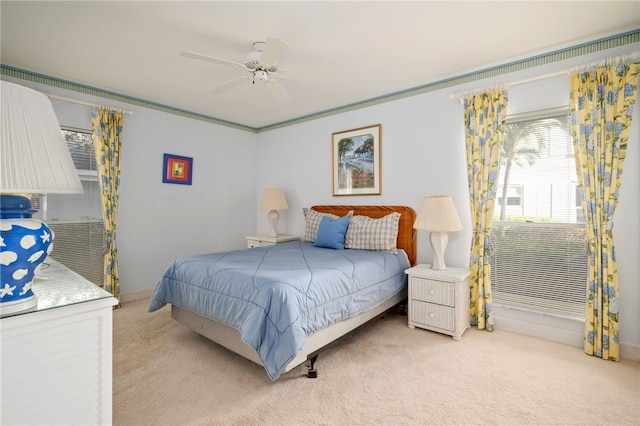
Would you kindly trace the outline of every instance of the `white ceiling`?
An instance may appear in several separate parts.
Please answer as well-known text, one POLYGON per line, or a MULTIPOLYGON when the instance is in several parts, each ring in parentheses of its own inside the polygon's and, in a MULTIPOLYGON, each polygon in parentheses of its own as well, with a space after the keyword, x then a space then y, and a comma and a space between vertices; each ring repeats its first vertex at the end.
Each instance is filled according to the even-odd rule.
POLYGON ((354 2, 320 1, 257 2, 181 1, 106 1, 2 1, 0 5, 1 21, 1 64, 7 65, 248 126, 258 128, 405 90, 448 78, 640 28, 640 1, 539 1, 469 1, 354 2), (336 80, 330 85, 280 79, 282 85, 293 99, 288 103, 277 103, 262 84, 245 83, 218 95, 207 93, 212 88, 247 72, 241 69, 182 57, 179 52, 189 50, 242 63, 255 41, 264 41, 269 36, 285 40, 290 44, 278 64, 282 70, 333 72, 336 80))

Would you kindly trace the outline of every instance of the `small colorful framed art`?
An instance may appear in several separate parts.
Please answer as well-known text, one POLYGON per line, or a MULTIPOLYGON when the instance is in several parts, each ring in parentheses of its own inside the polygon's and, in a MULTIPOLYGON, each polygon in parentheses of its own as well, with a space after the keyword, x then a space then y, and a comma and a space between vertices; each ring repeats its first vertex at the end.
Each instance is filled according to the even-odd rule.
POLYGON ((192 184, 193 162, 193 158, 169 154, 165 153, 163 161, 163 183, 168 183, 190 185, 192 184))

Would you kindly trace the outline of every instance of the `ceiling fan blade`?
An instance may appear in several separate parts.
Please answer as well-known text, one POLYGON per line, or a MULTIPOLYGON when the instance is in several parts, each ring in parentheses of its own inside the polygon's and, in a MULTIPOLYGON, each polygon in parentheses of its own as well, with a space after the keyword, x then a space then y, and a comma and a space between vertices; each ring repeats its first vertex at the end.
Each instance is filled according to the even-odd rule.
POLYGON ((275 64, 287 48, 289 44, 280 39, 268 37, 264 47, 264 49, 260 57, 260 61, 265 65, 269 66, 275 64))
POLYGON ((293 80, 314 82, 325 83, 332 83, 334 80, 334 75, 330 73, 316 72, 295 71, 291 70, 282 70, 277 73, 280 77, 293 80))
POLYGON ((280 84, 277 80, 268 80, 265 84, 267 88, 273 97, 278 101, 283 103, 288 102, 292 100, 290 96, 280 84))
POLYGON ((245 76, 241 76, 243 77, 238 77, 231 80, 225 83, 210 90, 208 91, 211 93, 215 94, 219 94, 231 88, 241 84, 244 82, 250 80, 245 76))
POLYGON ((223 65, 230 66, 238 67, 247 70, 244 64, 239 63, 205 55, 194 52, 189 51, 185 51, 180 53, 181 56, 194 59, 201 60, 223 65))

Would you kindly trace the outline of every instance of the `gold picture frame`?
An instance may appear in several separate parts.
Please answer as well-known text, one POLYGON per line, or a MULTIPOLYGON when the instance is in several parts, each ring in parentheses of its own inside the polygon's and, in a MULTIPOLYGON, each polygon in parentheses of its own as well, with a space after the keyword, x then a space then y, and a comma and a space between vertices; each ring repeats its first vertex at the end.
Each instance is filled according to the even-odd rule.
POLYGON ((332 133, 333 196, 359 195, 381 195, 381 124, 338 132, 332 133))

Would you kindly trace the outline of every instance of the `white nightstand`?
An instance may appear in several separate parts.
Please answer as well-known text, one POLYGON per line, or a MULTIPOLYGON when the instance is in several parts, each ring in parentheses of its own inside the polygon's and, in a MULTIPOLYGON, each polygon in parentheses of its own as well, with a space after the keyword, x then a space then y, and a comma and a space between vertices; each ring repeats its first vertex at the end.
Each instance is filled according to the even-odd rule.
POLYGON ((418 327, 450 335, 456 340, 460 340, 463 333, 469 326, 469 280, 470 270, 450 267, 445 270, 433 270, 430 265, 421 264, 406 270, 409 277, 408 290, 408 327, 413 328, 418 327))
POLYGON ((266 235, 246 236, 247 243, 247 247, 250 248, 274 245, 286 242, 295 241, 299 239, 297 236, 285 235, 280 234, 275 237, 273 237, 266 235))

